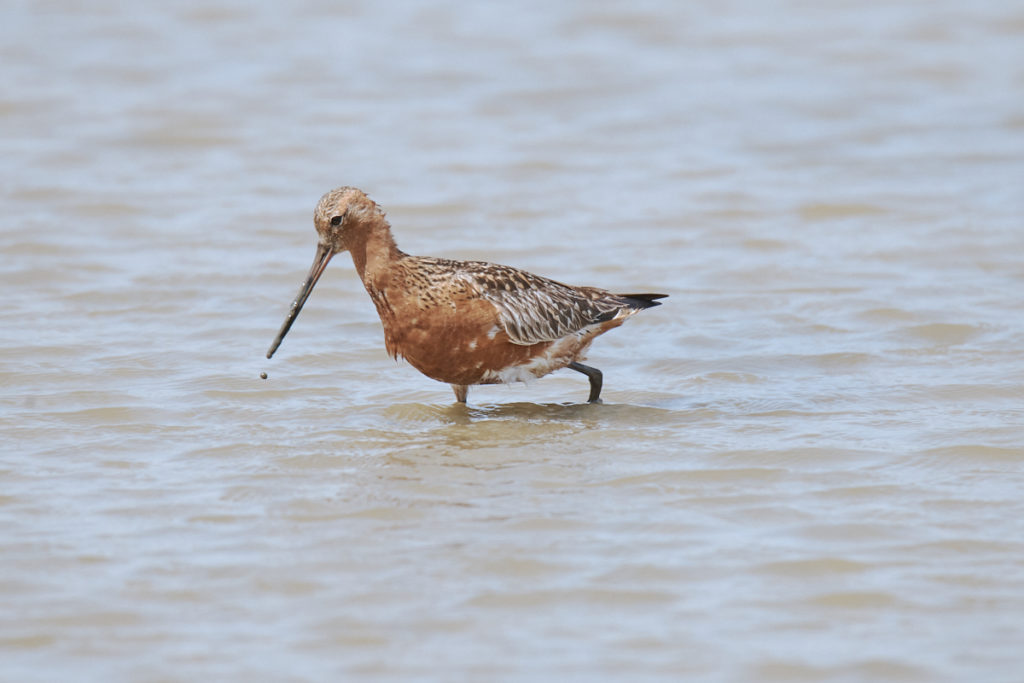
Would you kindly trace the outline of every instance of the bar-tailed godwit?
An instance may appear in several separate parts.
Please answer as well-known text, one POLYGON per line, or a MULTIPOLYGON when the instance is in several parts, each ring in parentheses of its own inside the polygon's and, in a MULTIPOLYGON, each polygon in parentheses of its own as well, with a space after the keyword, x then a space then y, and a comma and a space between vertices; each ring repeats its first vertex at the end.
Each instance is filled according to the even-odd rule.
POLYGON ((587 375, 590 383, 589 402, 600 402, 602 371, 579 362, 595 337, 619 325, 640 310, 656 306, 664 294, 614 294, 598 288, 570 286, 508 266, 476 261, 461 261, 408 255, 398 249, 383 211, 362 190, 342 186, 323 195, 316 208, 313 221, 319 237, 314 262, 266 356, 270 359, 288 332, 333 255, 348 250, 358 274, 377 309, 383 327, 387 352, 394 358, 402 357, 427 377, 452 385, 457 401, 465 403, 469 385, 526 381, 566 367, 587 375))

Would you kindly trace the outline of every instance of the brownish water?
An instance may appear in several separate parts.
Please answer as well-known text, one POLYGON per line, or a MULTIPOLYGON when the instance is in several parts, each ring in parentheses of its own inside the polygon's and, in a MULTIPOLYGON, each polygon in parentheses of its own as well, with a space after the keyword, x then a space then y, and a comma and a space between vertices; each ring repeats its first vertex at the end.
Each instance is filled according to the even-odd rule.
POLYGON ((401 680, 1020 681, 1024 657, 1024 7, 1014 2, 731 2, 295 3, 278 7, 216 1, 122 9, 122 3, 9 3, 0 21, 0 165, 4 208, 0 229, 0 680, 401 680), (586 378, 568 370, 526 386, 473 388, 468 409, 452 405, 451 390, 387 359, 376 315, 347 258, 335 259, 273 362, 263 356, 313 255, 312 207, 321 193, 339 184, 359 185, 388 210, 400 246, 411 253, 500 261, 569 282, 672 296, 596 342, 589 361, 605 371, 605 405, 585 406, 586 378))

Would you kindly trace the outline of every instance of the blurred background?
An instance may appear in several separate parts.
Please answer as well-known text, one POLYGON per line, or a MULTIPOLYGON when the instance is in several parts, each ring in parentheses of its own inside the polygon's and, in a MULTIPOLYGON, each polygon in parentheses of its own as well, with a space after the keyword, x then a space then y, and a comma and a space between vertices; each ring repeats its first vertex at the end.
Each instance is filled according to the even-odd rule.
POLYGON ((0 672, 4 680, 542 680, 1015 681, 1021 669, 1024 542, 1024 10, 1019 2, 730 0, 683 2, 290 2, 70 3, 6 2, 0 10, 0 284, 0 672), (585 406, 586 378, 566 370, 528 385, 473 387, 469 407, 453 406, 451 390, 386 357, 378 318, 346 256, 334 260, 273 362, 263 357, 313 256, 312 210, 321 193, 341 184, 359 186, 387 210, 400 247, 411 253, 502 262, 575 284, 671 294, 669 299, 595 342, 587 362, 605 371, 604 406, 585 406))

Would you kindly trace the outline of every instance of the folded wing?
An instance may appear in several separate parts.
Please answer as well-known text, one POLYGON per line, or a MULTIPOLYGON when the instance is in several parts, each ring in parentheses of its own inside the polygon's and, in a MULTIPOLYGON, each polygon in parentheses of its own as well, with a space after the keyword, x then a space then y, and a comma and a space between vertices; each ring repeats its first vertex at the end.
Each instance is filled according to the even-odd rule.
POLYGON ((457 276, 473 294, 493 304, 497 310, 501 326, 514 344, 527 345, 555 340, 581 331, 590 326, 631 315, 644 308, 659 305, 655 300, 667 296, 659 294, 618 295, 596 288, 571 286, 507 266, 481 262, 463 262, 457 276))

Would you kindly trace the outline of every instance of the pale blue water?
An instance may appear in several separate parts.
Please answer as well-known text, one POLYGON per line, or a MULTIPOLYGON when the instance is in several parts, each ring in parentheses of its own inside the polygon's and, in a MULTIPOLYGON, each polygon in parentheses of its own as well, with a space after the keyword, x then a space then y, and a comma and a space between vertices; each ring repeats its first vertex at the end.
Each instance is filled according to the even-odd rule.
POLYGON ((283 6, 220 2, 126 9, 115 3, 10 3, 0 22, 0 166, 4 207, 0 242, 0 518, 0 680, 428 680, 1017 681, 1023 637, 1024 285, 1024 10, 1016 3, 897 2, 884 5, 760 3, 317 3, 283 6), (568 282, 672 296, 596 342, 588 361, 605 372, 604 406, 585 406, 586 378, 566 371, 525 386, 473 388, 468 409, 452 406, 451 390, 387 359, 374 309, 346 257, 335 259, 274 360, 263 357, 313 256, 312 207, 323 192, 342 183, 362 187, 387 210, 400 246, 413 253, 504 262, 568 282))

